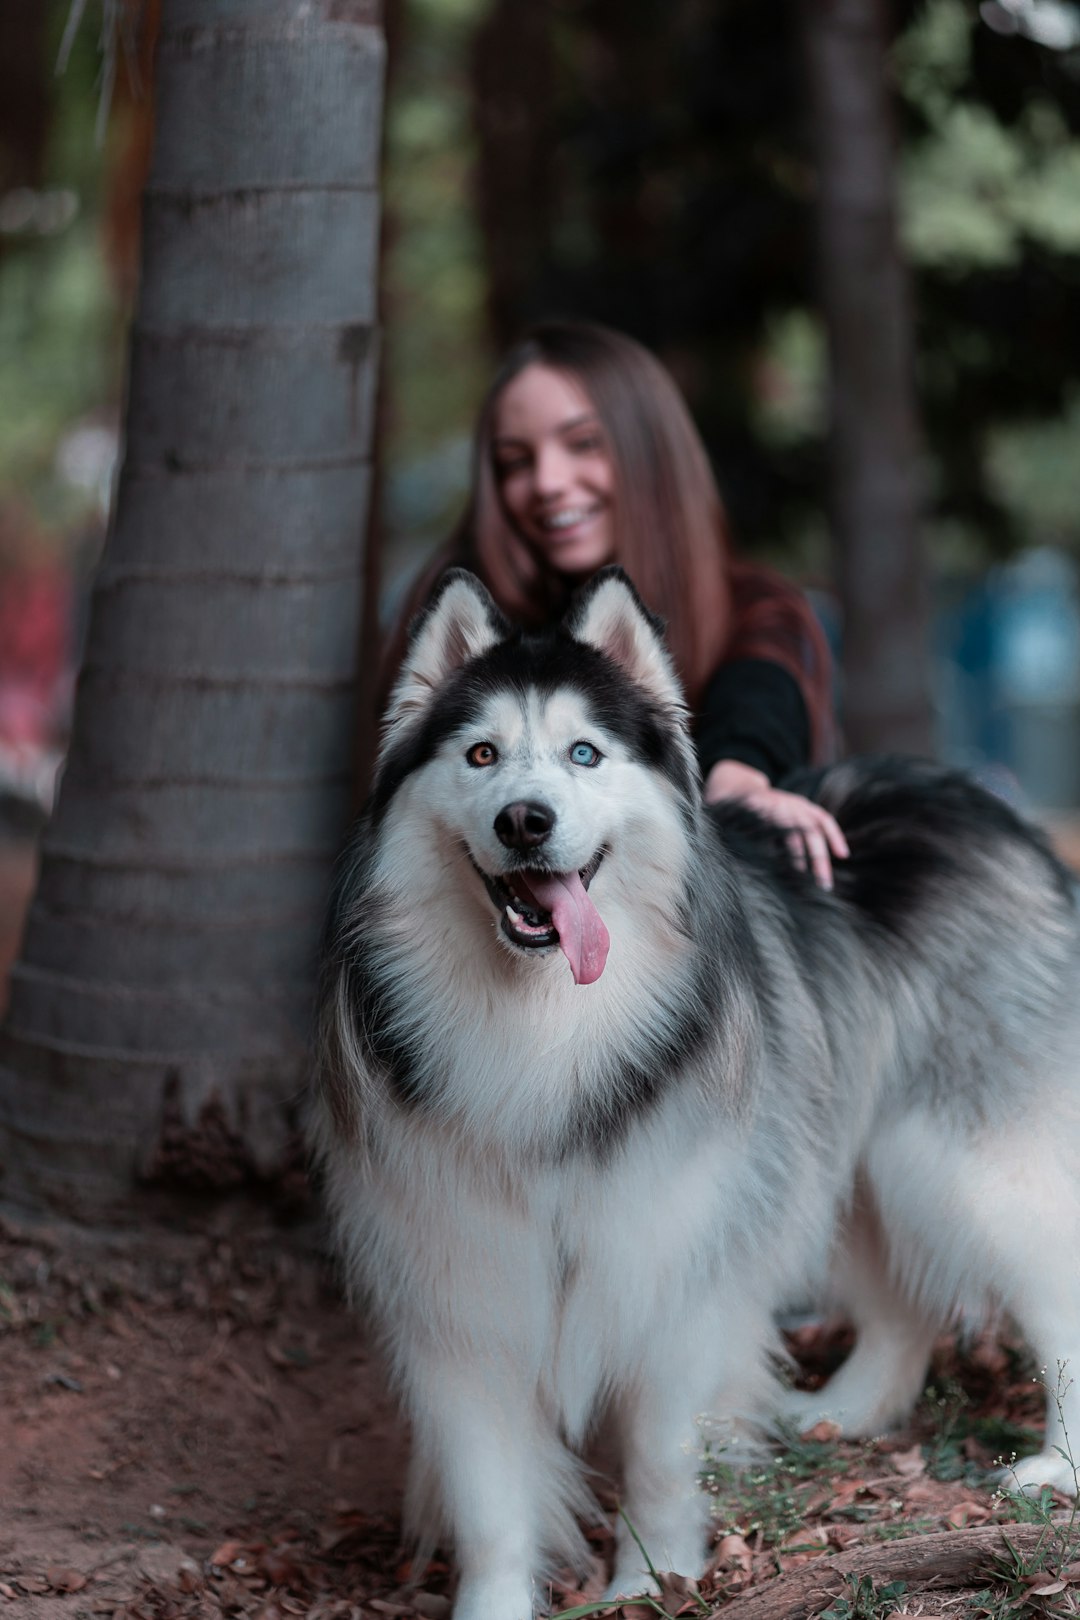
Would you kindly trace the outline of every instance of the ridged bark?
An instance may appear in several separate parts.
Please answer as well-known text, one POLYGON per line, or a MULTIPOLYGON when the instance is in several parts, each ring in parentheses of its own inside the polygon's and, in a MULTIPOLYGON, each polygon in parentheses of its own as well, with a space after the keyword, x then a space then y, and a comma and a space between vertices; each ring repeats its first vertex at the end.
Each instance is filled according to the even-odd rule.
POLYGON ((272 1185, 288 1168, 293 1108, 303 1077, 313 965, 329 871, 350 810, 361 586, 376 359, 377 174, 384 47, 374 0, 167 0, 156 60, 156 150, 144 207, 142 276, 131 345, 123 466, 78 686, 72 746, 0 1038, 0 1190, 5 1198, 94 1219, 133 1217, 148 1206, 135 1187, 272 1185))
POLYGON ((934 744, 929 679, 927 574, 921 533, 922 497, 910 294, 897 228, 895 140, 890 95, 886 0, 801 0, 810 92, 818 156, 821 301, 828 335, 832 429, 832 509, 837 548, 837 579, 844 621, 844 728, 851 751, 894 750, 930 753, 934 744))

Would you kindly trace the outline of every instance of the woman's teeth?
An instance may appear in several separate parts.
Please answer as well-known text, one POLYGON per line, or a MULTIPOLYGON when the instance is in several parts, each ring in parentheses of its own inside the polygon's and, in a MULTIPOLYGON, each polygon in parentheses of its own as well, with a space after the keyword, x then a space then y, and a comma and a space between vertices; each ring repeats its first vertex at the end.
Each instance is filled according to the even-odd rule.
POLYGON ((582 508, 567 509, 560 512, 541 517, 538 522, 544 530, 559 530, 571 527, 594 515, 598 508, 594 507, 586 509, 582 508))

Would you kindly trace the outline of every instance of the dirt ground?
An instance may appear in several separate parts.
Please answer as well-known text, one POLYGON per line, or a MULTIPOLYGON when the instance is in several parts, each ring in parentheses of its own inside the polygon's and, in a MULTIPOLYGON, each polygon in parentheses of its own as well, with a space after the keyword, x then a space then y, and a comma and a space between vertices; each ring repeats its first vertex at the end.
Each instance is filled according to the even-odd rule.
MULTIPOLYGON (((77 1232, 0 1221, 0 1608, 17 1620, 220 1620, 226 1616, 363 1620, 396 1616, 437 1620, 449 1612, 450 1572, 442 1558, 414 1573, 399 1541, 404 1438, 359 1324, 345 1311, 328 1268, 292 1236, 266 1231, 238 1242, 225 1236, 163 1234, 88 1244, 77 1232)), ((1014 1349, 987 1338, 959 1358, 943 1340, 929 1393, 911 1430, 871 1444, 840 1443, 827 1427, 778 1449, 737 1482, 718 1474, 716 1555, 699 1593, 673 1585, 663 1612, 701 1615, 751 1602, 808 1567, 845 1569, 862 1550, 869 1570, 905 1547, 910 1536, 962 1536, 1031 1514, 994 1495, 986 1473, 997 1458, 1031 1446, 1042 1394, 1014 1349)), ((1068 1613, 1079 1566, 1071 1537, 1049 1542, 1037 1572, 1070 1602, 1031 1599, 1039 1613, 1068 1613)), ((555 1606, 583 1605, 601 1589, 611 1530, 593 1532, 594 1570, 583 1584, 568 1572, 549 1594, 555 1606)), ((843 1351, 843 1341, 813 1324, 793 1341, 812 1381, 843 1351)), ((942 1614, 944 1595, 909 1581, 903 1604, 911 1613, 942 1614)), ((950 1603, 1003 1620, 1012 1610, 971 1604, 991 1583, 949 1589, 950 1603)), ((637 1605, 621 1612, 639 1617, 662 1611, 637 1605)), ((863 1611, 840 1609, 832 1620, 855 1620, 863 1611)), ((889 1589, 887 1562, 875 1590, 889 1589)))
MULTIPOLYGON (((238 1548, 258 1545, 263 1562, 276 1547, 283 1571, 294 1547, 335 1553, 318 1578, 332 1592, 339 1572, 351 1599, 396 1587, 402 1444, 398 1425, 355 1321, 348 1316, 327 1270, 295 1243, 268 1233, 236 1247, 223 1238, 173 1236, 88 1250, 78 1234, 0 1223, 0 1593, 19 1616, 105 1614, 150 1590, 198 1593, 215 1554, 238 1577, 248 1572, 238 1548), (340 1557, 350 1541, 365 1543, 360 1559, 340 1557)), ((227 1581, 216 1588, 218 1613, 227 1606, 227 1581)), ((290 1567, 287 1585, 301 1579, 290 1567)))
MULTIPOLYGON (((451 1575, 445 1559, 414 1571, 399 1541, 405 1439, 359 1323, 347 1313, 311 1228, 189 1234, 167 1232, 97 1237, 0 1216, 0 1612, 18 1620, 209 1620, 311 1616, 315 1620, 437 1620, 449 1614, 451 1575)), ((989 1472, 996 1460, 1036 1447, 1043 1395, 1034 1372, 1009 1342, 986 1337, 959 1354, 950 1340, 940 1344, 929 1390, 910 1429, 874 1443, 841 1443, 827 1427, 777 1448, 738 1481, 715 1469, 717 1548, 701 1589, 669 1582, 659 1603, 623 1607, 623 1616, 725 1613, 729 1620, 767 1620, 822 1613, 830 1620, 876 1620, 893 1611, 999 1620, 1021 1614, 1072 1615, 1080 1588, 1080 1549, 1062 1498, 1035 1509, 997 1494, 989 1472)), ((584 1582, 567 1572, 548 1592, 554 1609, 588 1606, 601 1588, 611 1538, 609 1524, 590 1533, 595 1565, 584 1582)), ((16 948, 12 916, 29 895, 32 862, 0 851, 0 952, 16 948)), ((791 1341, 810 1383, 824 1375, 844 1349, 843 1335, 810 1323, 791 1341)), ((601 1481, 600 1498, 614 1511, 615 1494, 601 1481)))
MULTIPOLYGON (((401 1584, 399 1529, 404 1447, 400 1425, 363 1341, 362 1325, 348 1315, 313 1228, 246 1233, 239 1246, 222 1236, 165 1233, 94 1240, 70 1229, 32 1225, 0 1215, 0 1615, 8 1604, 17 1618, 105 1615, 150 1594, 151 1613, 164 1613, 165 1593, 197 1612, 213 1554, 229 1554, 212 1587, 214 1613, 246 1611, 229 1605, 233 1586, 258 1568, 294 1593, 281 1614, 308 1614, 316 1584, 327 1602, 347 1594, 346 1615, 367 1592, 386 1594, 401 1584), (300 1550, 317 1550, 321 1564, 314 1584, 303 1574, 300 1550)), ((34 844, 0 834, 0 1010, 35 878, 34 844)))

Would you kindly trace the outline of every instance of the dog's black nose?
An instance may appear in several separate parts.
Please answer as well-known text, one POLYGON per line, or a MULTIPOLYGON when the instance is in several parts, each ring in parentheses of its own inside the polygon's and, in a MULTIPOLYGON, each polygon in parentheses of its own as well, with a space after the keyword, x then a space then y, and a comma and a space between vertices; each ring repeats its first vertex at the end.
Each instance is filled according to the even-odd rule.
POLYGON ((547 806, 539 802, 517 801, 503 807, 494 819, 494 829, 498 838, 506 847, 520 849, 536 847, 544 843, 550 835, 555 823, 555 813, 547 806))

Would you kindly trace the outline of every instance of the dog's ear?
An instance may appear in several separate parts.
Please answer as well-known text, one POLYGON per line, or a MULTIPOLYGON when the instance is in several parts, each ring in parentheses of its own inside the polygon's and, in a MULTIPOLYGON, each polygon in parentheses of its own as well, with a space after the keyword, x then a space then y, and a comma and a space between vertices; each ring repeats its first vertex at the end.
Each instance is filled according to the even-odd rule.
POLYGON ((507 637, 510 627, 483 584, 467 570, 455 567, 442 576, 425 606, 411 624, 407 649, 390 697, 384 720, 384 737, 388 741, 428 706, 440 686, 458 669, 507 637))
POLYGON ((683 693, 663 638, 663 623, 644 606, 625 571, 614 565, 601 570, 574 596, 563 625, 576 640, 589 644, 606 655, 657 702, 681 711, 684 706, 683 693))

